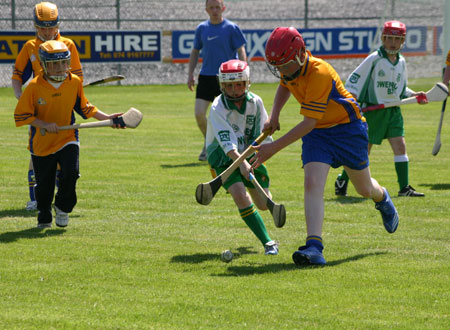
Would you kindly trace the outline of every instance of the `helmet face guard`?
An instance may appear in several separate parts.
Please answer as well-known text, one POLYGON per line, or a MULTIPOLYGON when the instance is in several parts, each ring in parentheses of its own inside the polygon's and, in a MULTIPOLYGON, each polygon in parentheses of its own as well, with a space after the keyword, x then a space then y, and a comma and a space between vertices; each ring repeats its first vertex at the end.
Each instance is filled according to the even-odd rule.
POLYGON ((64 81, 67 77, 70 66, 70 62, 71 56, 70 52, 67 47, 63 42, 52 40, 40 44, 39 49, 39 56, 42 67, 46 77, 53 81, 58 82, 64 81), (60 75, 50 75, 49 70, 49 66, 57 65, 58 64, 65 69, 64 74, 60 75))
POLYGON ((399 21, 387 21, 389 22, 385 22, 383 28, 381 38, 384 47, 386 52, 390 55, 396 55, 403 48, 406 36, 406 28, 405 24, 399 21), (402 41, 398 49, 392 50, 388 49, 384 46, 385 40, 389 37, 394 38, 398 38, 402 41))
MULTIPOLYGON (((36 28, 44 29, 48 29, 53 28, 58 29, 60 24, 57 6, 55 4, 48 2, 42 2, 35 5, 34 10, 34 23, 36 28)), ((46 41, 55 39, 59 31, 58 31, 50 38, 52 39, 47 39, 43 36, 37 33, 38 38, 45 42, 46 41)))
POLYGON ((247 96, 250 86, 250 71, 247 63, 243 61, 239 60, 229 60, 229 61, 222 63, 219 69, 218 78, 221 91, 226 98, 231 101, 238 101, 243 99, 247 96), (225 87, 226 83, 231 83, 234 82, 245 82, 245 90, 243 94, 236 97, 227 94, 225 87))
POLYGON ((278 27, 270 35, 266 44, 265 53, 267 66, 274 76, 280 79, 291 80, 295 79, 299 75, 301 67, 304 65, 306 58, 306 49, 304 41, 300 33, 294 27, 278 27), (293 63, 297 63, 300 67, 297 71, 288 76, 280 72, 280 69, 291 65, 293 63))

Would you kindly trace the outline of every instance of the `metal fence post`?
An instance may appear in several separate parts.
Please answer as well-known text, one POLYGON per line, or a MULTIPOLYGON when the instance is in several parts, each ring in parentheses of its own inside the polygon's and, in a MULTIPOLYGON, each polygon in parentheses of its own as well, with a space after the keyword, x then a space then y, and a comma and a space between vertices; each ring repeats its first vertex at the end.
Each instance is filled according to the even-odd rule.
POLYGON ((15 30, 16 26, 16 22, 14 21, 16 21, 15 8, 15 0, 12 0, 11 3, 11 20, 12 30, 15 30))
POLYGON ((308 0, 304 0, 305 9, 304 20, 304 28, 307 29, 308 29, 308 0))

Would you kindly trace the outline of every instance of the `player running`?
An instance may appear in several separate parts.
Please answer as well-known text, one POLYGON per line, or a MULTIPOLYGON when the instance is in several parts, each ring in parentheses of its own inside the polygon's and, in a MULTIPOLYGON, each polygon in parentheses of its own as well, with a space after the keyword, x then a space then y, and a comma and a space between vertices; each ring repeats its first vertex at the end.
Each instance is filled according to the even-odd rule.
MULTIPOLYGON (((250 74, 248 65, 245 61, 237 60, 230 60, 221 64, 218 76, 222 94, 215 98, 212 104, 207 126, 206 143, 207 159, 214 174, 218 175, 228 168, 253 141, 261 134, 262 128, 268 116, 261 98, 249 91, 250 83, 250 74)), ((239 211, 241 217, 247 225, 257 237, 264 247, 266 255, 278 255, 278 244, 270 238, 263 220, 256 207, 262 210, 267 210, 267 206, 249 179, 251 167, 246 159, 230 176, 223 185, 231 195, 239 211)), ((262 166, 254 171, 254 175, 260 184, 270 196, 269 185, 269 177, 266 166, 262 166)), ((264 142, 273 141, 270 136, 264 142)))
MULTIPOLYGON (((99 120, 113 119, 121 115, 121 113, 108 115, 89 103, 84 94, 81 78, 69 72, 71 55, 66 43, 59 41, 51 40, 39 45, 39 59, 43 69, 40 74, 31 81, 25 89, 16 107, 14 114, 16 126, 30 125, 28 148, 30 152, 36 179, 35 191, 38 211, 38 228, 46 228, 51 227, 52 221, 51 205, 54 197, 55 179, 57 164, 61 165, 59 188, 55 198, 55 222, 58 227, 68 226, 69 214, 77 203, 76 190, 76 182, 79 177, 79 130, 65 130, 59 131, 59 126, 75 124, 75 112, 86 119, 93 117, 99 120), (44 136, 39 132, 39 128, 43 128, 48 132, 44 136)), ((114 123, 113 128, 119 128, 120 124, 114 123)))
MULTIPOLYGON (((22 87, 29 79, 38 75, 42 69, 39 60, 39 46, 44 42, 50 40, 57 40, 65 43, 71 53, 71 66, 70 71, 83 79, 83 74, 78 52, 74 43, 72 40, 62 37, 59 32, 59 27, 60 23, 58 9, 55 4, 48 2, 42 2, 35 5, 34 10, 34 23, 36 31, 36 36, 34 39, 27 41, 19 53, 16 59, 12 77, 12 87, 14 91, 15 97, 19 100, 22 94, 22 87)), ((28 211, 36 210, 37 203, 35 197, 34 189, 36 182, 31 160, 29 161, 28 182, 30 199, 25 206, 28 211)))
MULTIPOLYGON (((368 56, 350 75, 346 82, 345 87, 358 101, 364 107, 377 104, 384 104, 397 101, 412 96, 423 96, 418 98, 420 104, 428 104, 424 92, 415 92, 407 87, 407 71, 405 59, 400 53, 405 41, 406 33, 406 26, 400 21, 389 21, 384 24, 381 39, 383 44, 379 49, 368 56)), ((399 187, 398 196, 419 197, 424 197, 423 193, 417 192, 409 183, 409 160, 406 150, 406 144, 404 136, 404 125, 400 107, 389 108, 366 112, 365 116, 369 129, 369 154, 373 144, 380 145, 384 139, 388 139, 394 154, 394 161, 399 187)), ((345 170, 335 180, 335 194, 343 196, 347 195, 348 176, 345 170)))
POLYGON ((263 129, 273 132, 279 128, 279 116, 282 109, 292 94, 301 105, 300 113, 304 116, 303 120, 283 136, 271 143, 254 147, 258 151, 251 160, 253 168, 257 169, 267 160, 279 151, 301 138, 302 138, 302 158, 304 170, 304 205, 307 233, 306 244, 293 253, 293 260, 298 265, 308 264, 321 265, 326 263, 323 253, 322 230, 324 218, 324 188, 330 167, 344 166, 359 194, 374 201, 376 207, 381 213, 385 229, 390 233, 396 232, 399 220, 398 213, 386 189, 380 186, 376 180, 371 177, 369 166, 367 132, 367 126, 357 102, 344 87, 337 73, 330 64, 312 55, 306 48, 301 34, 294 27, 279 27, 272 32, 266 44, 266 63, 274 75, 280 79, 270 116, 263 129))

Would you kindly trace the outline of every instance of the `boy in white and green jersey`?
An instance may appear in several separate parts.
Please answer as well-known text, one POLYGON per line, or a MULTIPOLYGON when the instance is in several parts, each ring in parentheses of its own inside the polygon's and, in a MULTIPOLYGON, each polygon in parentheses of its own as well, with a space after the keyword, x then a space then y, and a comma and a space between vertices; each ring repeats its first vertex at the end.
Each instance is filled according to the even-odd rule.
MULTIPOLYGON (((398 21, 389 21, 384 24, 382 35, 382 46, 376 51, 370 54, 350 75, 345 84, 346 89, 358 100, 362 107, 378 104, 385 104, 413 96, 424 96, 425 92, 415 92, 407 87, 407 69, 404 57, 399 53, 404 44, 406 33, 406 26, 398 21)), ((369 153, 373 144, 380 145, 384 139, 388 139, 394 154, 394 159, 399 187, 398 196, 423 197, 424 193, 419 193, 409 185, 409 161, 406 151, 406 143, 404 137, 404 127, 403 118, 399 106, 364 113, 369 129, 369 153)), ((337 178, 335 184, 335 194, 345 196, 347 192, 348 176, 345 170, 337 178)), ((417 98, 421 104, 427 103, 426 98, 417 98)))
MULTIPOLYGON (((265 122, 268 118, 262 99, 249 91, 250 82, 249 77, 249 68, 246 62, 239 60, 231 60, 221 64, 218 77, 222 94, 215 98, 212 104, 207 126, 206 142, 207 158, 214 176, 224 171, 260 135, 265 122)), ((267 210, 266 203, 260 196, 249 179, 249 175, 252 166, 245 160, 236 171, 232 173, 223 185, 232 196, 243 220, 264 246, 266 255, 278 255, 278 243, 272 240, 268 233, 263 220, 257 209, 267 210)), ((269 184, 269 176, 265 165, 254 171, 254 176, 270 197, 269 184)), ((269 137, 263 143, 271 142, 273 138, 269 137)))

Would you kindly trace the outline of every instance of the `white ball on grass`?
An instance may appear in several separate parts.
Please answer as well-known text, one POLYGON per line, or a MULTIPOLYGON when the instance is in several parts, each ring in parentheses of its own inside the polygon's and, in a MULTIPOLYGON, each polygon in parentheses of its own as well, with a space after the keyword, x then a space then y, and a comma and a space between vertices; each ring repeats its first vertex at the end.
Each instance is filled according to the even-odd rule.
POLYGON ((224 250, 221 254, 221 259, 222 261, 227 263, 231 261, 233 258, 233 253, 229 250, 224 250))

